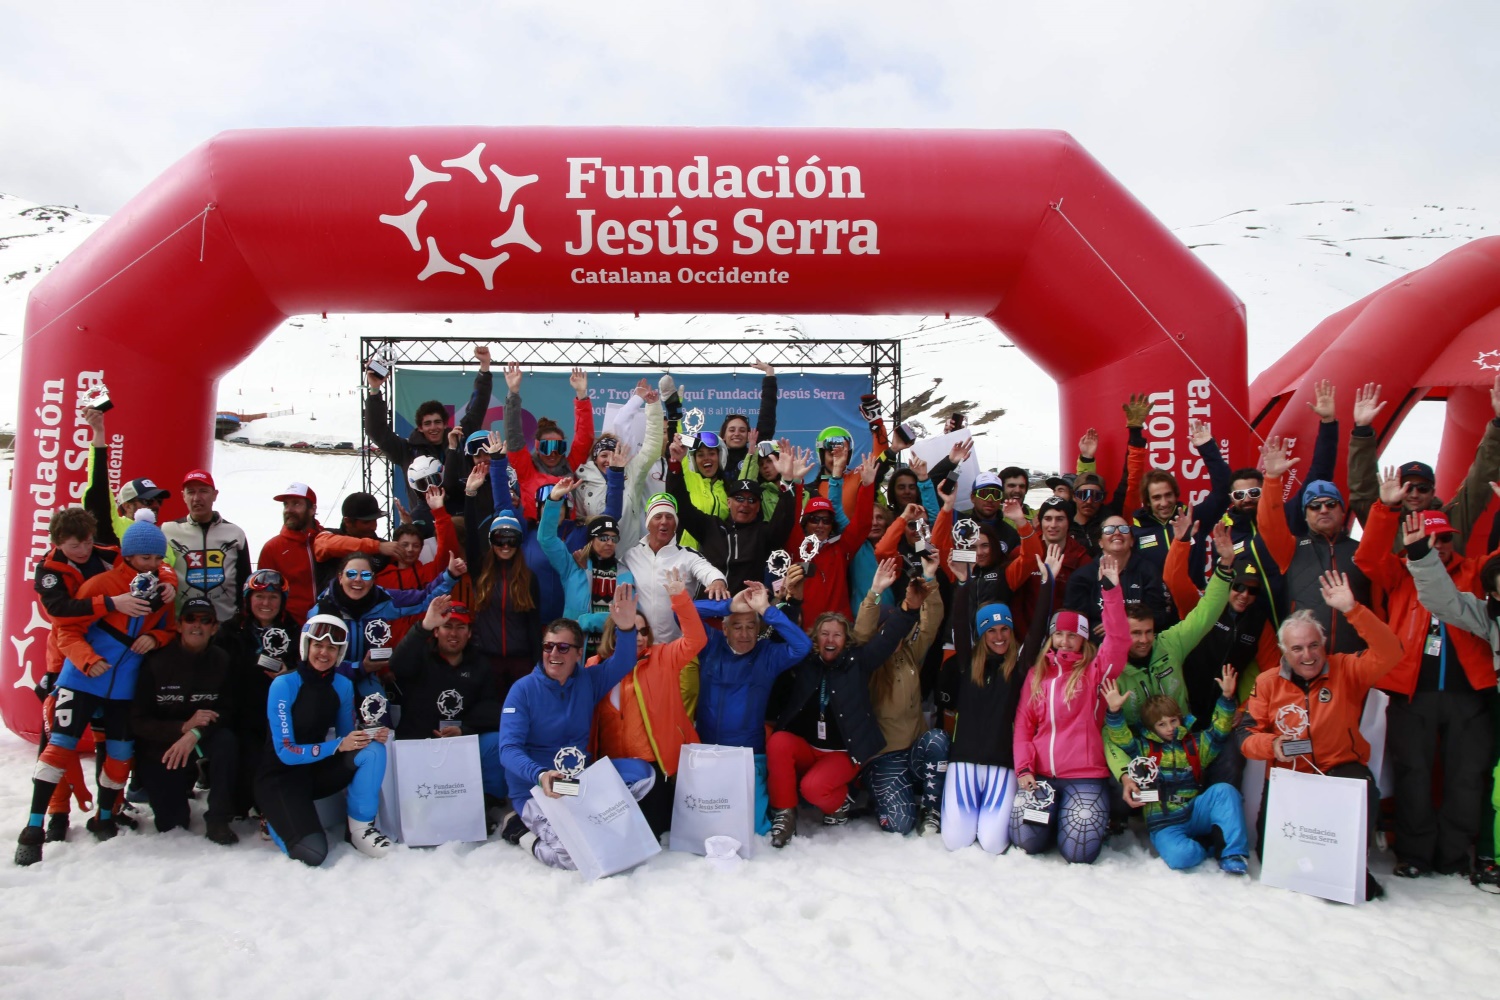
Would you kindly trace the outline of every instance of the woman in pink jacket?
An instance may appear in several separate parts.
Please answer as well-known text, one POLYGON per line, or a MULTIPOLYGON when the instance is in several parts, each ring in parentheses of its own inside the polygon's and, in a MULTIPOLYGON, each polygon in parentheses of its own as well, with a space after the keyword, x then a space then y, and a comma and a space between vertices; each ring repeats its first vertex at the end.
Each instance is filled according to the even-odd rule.
MULTIPOLYGON (((1102 731, 1106 709, 1098 688, 1105 679, 1119 676, 1129 652, 1129 630, 1119 578, 1119 562, 1106 554, 1099 563, 1103 587, 1104 642, 1097 650, 1089 639, 1089 620, 1076 612, 1060 611, 1052 616, 1044 651, 1035 660, 1014 725, 1014 758, 1019 790, 1011 818, 1011 839, 1029 855, 1044 852, 1055 842, 1067 862, 1091 864, 1101 851, 1109 825, 1109 773, 1103 750, 1102 731), (1026 800, 1039 794, 1044 802, 1047 798, 1047 785, 1052 790, 1050 807, 1028 807, 1026 800)), ((1038 611, 1049 607, 1056 575, 1046 574, 1038 611)))

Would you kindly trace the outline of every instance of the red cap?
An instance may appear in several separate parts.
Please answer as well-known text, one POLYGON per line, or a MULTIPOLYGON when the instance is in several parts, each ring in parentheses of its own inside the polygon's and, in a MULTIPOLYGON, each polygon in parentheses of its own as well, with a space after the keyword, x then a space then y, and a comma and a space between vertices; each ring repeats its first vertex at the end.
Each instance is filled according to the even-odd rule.
POLYGON ((472 624, 473 617, 471 611, 468 606, 460 603, 453 603, 449 609, 449 620, 462 622, 472 624))
POLYGON ((184 487, 194 483, 202 484, 207 486, 211 489, 217 489, 211 475, 208 471, 200 469, 196 469, 187 473, 183 482, 184 487))
POLYGON ((1440 511, 1432 510, 1422 512, 1422 525, 1424 534, 1429 536, 1442 533, 1450 533, 1454 531, 1453 527, 1444 513, 1440 511))
POLYGON ((808 503, 801 515, 803 520, 814 514, 821 513, 834 514, 834 508, 830 500, 824 497, 814 497, 808 503))
POLYGON ((304 483, 293 482, 283 491, 272 499, 279 502, 291 499, 306 499, 310 505, 316 506, 316 496, 314 491, 304 483))

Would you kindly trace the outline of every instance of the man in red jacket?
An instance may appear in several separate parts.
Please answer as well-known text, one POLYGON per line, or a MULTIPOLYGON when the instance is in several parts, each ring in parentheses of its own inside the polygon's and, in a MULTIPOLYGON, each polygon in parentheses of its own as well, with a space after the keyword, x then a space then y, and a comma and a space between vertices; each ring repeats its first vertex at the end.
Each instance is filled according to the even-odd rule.
POLYGON ((833 504, 826 497, 814 497, 803 510, 799 524, 788 539, 789 553, 797 554, 806 535, 819 539, 819 552, 806 567, 802 620, 809 623, 825 612, 834 612, 852 620, 848 581, 850 563, 869 535, 873 516, 874 494, 873 486, 876 470, 874 453, 870 453, 859 468, 859 487, 849 527, 840 535, 834 537, 835 520, 833 504))
POLYGON ((315 570, 316 562, 313 550, 313 539, 323 529, 316 519, 316 494, 308 485, 294 482, 272 499, 283 504, 283 528, 262 546, 256 569, 273 569, 280 573, 286 585, 286 610, 301 625, 316 600, 315 570))
MULTIPOLYGON (((1406 556, 1392 554, 1399 522, 1411 494, 1411 484, 1388 467, 1379 484, 1379 502, 1372 505, 1354 561, 1370 580, 1386 592, 1390 626, 1405 646, 1399 665, 1378 683, 1391 696, 1387 711, 1387 746, 1394 764, 1396 876, 1415 878, 1434 870, 1441 874, 1469 874, 1494 756, 1489 704, 1497 684, 1488 640, 1445 624, 1421 605, 1416 586, 1404 563, 1406 556), (1433 772, 1440 758, 1443 777, 1440 804, 1434 805, 1433 772)), ((1456 550, 1455 532, 1442 510, 1421 511, 1424 544, 1432 546, 1459 592, 1474 592, 1485 557, 1464 557, 1456 550)))

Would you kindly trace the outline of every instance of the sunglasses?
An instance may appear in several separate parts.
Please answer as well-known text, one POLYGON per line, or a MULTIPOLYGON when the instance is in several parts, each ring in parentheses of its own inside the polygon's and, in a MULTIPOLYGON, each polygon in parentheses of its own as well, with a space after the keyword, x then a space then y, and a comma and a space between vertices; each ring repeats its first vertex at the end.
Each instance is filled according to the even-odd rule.
POLYGON ((832 525, 835 521, 830 515, 822 514, 818 514, 812 516, 807 519, 807 523, 811 525, 832 525))
POLYGON ((1106 525, 1101 527, 1101 534, 1105 536, 1117 534, 1131 534, 1131 526, 1127 525, 1106 525))
POLYGON ((1232 592, 1239 593, 1258 593, 1260 589, 1259 586, 1241 583, 1232 584, 1232 592))
POLYGON ((1304 505, 1306 510, 1311 511, 1319 511, 1327 509, 1336 509, 1342 507, 1339 502, 1330 498, 1321 498, 1310 501, 1304 505))
POLYGON ((576 644, 565 642, 543 642, 541 647, 543 654, 550 654, 554 652, 565 653, 571 650, 581 648, 576 644))
POLYGON ((1239 490, 1233 490, 1230 495, 1233 501, 1258 500, 1262 493, 1262 489, 1258 487, 1239 490))
POLYGON ((602 542, 613 544, 618 543, 620 535, 612 533, 602 533, 595 536, 595 540, 602 542))
POLYGON ((209 625, 216 624, 217 620, 215 616, 201 612, 195 612, 184 616, 180 621, 184 624, 196 624, 209 625))
POLYGON ((751 504, 759 503, 759 498, 752 495, 738 494, 728 498, 732 502, 751 504))
POLYGON ((974 498, 987 501, 1001 501, 1004 497, 1003 490, 988 487, 977 491, 972 494, 974 498))
POLYGON ((375 574, 370 570, 360 570, 346 569, 343 574, 345 579, 350 580, 361 580, 367 582, 373 580, 375 574))
POLYGON ((1102 500, 1104 496, 1103 491, 1089 488, 1075 490, 1074 495, 1077 500, 1102 500))
POLYGON ((1410 491, 1416 494, 1430 494, 1434 492, 1434 486, 1430 483, 1423 481, 1409 481, 1403 485, 1410 491))
POLYGON ((1431 540, 1436 543, 1447 544, 1453 544, 1456 538, 1456 534, 1452 532, 1444 532, 1431 535, 1431 540))

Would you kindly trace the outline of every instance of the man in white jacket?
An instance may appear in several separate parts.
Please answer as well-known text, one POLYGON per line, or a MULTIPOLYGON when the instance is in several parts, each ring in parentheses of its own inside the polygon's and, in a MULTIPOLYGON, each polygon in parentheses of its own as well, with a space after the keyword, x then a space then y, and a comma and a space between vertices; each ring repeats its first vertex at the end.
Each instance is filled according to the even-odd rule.
POLYGON ((639 542, 624 553, 622 560, 635 585, 638 611, 651 626, 654 642, 661 643, 677 639, 681 633, 663 582, 665 571, 674 568, 680 569, 692 597, 700 586, 709 600, 728 600, 730 596, 725 576, 697 552, 680 547, 676 542, 677 522, 676 504, 668 494, 653 495, 648 502, 645 515, 646 534, 639 542))

